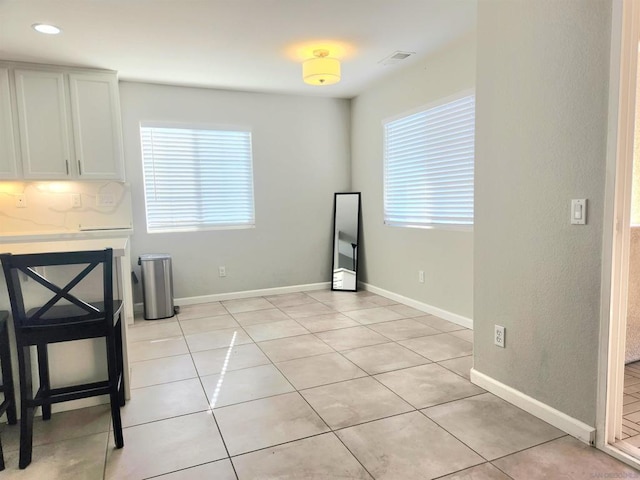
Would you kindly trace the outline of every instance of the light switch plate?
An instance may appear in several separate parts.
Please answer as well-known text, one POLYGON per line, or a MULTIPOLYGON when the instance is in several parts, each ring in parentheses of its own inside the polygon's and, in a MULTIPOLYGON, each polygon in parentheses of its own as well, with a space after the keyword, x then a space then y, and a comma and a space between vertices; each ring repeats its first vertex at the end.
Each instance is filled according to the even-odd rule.
POLYGON ((571 204, 571 211, 570 215, 571 224, 576 225, 586 225, 587 209, 587 199, 572 199, 571 204))

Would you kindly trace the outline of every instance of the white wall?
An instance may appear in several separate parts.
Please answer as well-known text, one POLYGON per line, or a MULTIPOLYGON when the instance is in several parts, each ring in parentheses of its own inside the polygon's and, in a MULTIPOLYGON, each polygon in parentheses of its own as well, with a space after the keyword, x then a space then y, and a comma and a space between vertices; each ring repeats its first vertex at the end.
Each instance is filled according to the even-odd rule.
POLYGON ((461 91, 475 87, 475 37, 474 33, 423 61, 399 71, 371 87, 352 101, 352 161, 353 191, 362 191, 363 237, 363 257, 361 279, 370 284, 468 318, 473 318, 473 233, 439 229, 424 229, 389 227, 383 225, 383 156, 382 121, 461 91), (425 270, 425 284, 418 283, 418 270, 425 270))
POLYGON ((331 274, 333 192, 348 190, 350 185, 349 100, 342 100, 240 92, 121 82, 120 87, 127 181, 131 184, 134 230, 132 241, 132 260, 142 253, 168 253, 172 255, 176 298, 321 282, 329 282, 331 274), (139 126, 140 121, 159 121, 216 125, 238 125, 252 128, 256 229, 202 231, 187 233, 150 234, 146 232, 139 126), (218 278, 218 266, 226 266, 227 278, 218 278))
POLYGON ((603 203, 604 196, 611 8, 611 0, 558 1, 554 0, 520 0, 504 1, 488 0, 479 2, 476 107, 476 160, 474 286, 474 369, 588 424, 595 426, 599 324, 603 203), (589 199, 588 223, 584 226, 570 226, 570 201, 573 197, 589 199), (506 326, 506 349, 493 346, 494 323, 506 326))

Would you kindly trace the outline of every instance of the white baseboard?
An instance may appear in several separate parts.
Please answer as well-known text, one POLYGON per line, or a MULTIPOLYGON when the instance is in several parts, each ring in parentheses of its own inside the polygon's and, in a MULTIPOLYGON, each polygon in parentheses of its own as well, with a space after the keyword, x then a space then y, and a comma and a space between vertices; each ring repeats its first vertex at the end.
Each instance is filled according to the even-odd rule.
POLYGON ((473 330, 473 320, 458 314, 453 313, 431 305, 394 293, 372 285, 363 282, 359 282, 359 286, 363 289, 407 305, 422 311, 428 314, 434 315, 462 326, 473 330))
MULTIPOLYGON (((55 404, 52 405, 52 413, 56 413, 101 405, 109 404, 110 400, 108 395, 100 395, 102 396, 91 397, 55 404)), ((38 409, 38 415, 41 415, 41 409, 38 409)))
MULTIPOLYGON (((175 305, 180 306, 192 305, 227 300, 255 297, 300 292, 327 289, 330 287, 330 282, 320 282, 320 283, 296 285, 244 291, 232 292, 189 297, 176 298, 174 301, 175 305)), ((136 303, 134 306, 134 312, 138 313, 143 311, 143 303, 136 303)))
POLYGON ((527 395, 488 376, 472 368, 470 374, 471 382, 529 413, 563 431, 589 445, 595 445, 595 428, 588 425, 527 395))
MULTIPOLYGON (((52 414, 96 406, 105 404, 109 404, 109 395, 102 395, 95 397, 91 397, 65 402, 52 404, 52 414)), ((34 414, 37 418, 42 416, 42 411, 41 407, 36 407, 34 414)), ((6 414, 5 413, 0 418, 0 423, 7 423, 6 414)), ((18 404, 17 413, 17 418, 20 419, 20 409, 18 404)), ((17 397, 15 401, 19 401, 17 397)))

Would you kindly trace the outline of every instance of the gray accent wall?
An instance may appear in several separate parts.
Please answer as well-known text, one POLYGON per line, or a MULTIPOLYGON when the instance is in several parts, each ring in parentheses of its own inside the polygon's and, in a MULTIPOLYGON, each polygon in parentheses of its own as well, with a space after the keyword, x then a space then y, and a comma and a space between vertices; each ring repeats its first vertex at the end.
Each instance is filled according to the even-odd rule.
POLYGON ((473 88, 475 83, 475 32, 468 36, 423 60, 392 73, 382 81, 373 85, 352 101, 352 161, 353 191, 362 191, 362 214, 363 222, 361 280, 389 291, 468 318, 473 318, 473 231, 392 227, 383 225, 383 121, 412 111, 448 96, 473 88), (418 283, 418 270, 425 271, 425 283, 418 283))
POLYGON ((478 2, 477 95, 474 285, 474 364, 479 371, 589 425, 595 425, 599 323, 603 203, 604 196, 611 12, 611 0, 523 0, 501 1, 490 0, 478 2), (570 201, 573 197, 589 199, 588 217, 586 226, 570 226, 570 201), (506 349, 493 345, 494 323, 506 326, 506 349))
POLYGON ((350 165, 350 100, 242 92, 122 82, 120 88, 127 181, 131 183, 134 231, 132 239, 132 262, 142 253, 170 253, 173 258, 175 296, 179 298, 331 281, 333 192, 348 190, 351 184, 350 165), (201 231, 185 233, 146 233, 146 224, 139 126, 142 121, 170 122, 178 125, 235 126, 252 128, 255 209, 256 227, 251 229, 201 231), (226 266, 227 278, 218 277, 218 266, 226 266))

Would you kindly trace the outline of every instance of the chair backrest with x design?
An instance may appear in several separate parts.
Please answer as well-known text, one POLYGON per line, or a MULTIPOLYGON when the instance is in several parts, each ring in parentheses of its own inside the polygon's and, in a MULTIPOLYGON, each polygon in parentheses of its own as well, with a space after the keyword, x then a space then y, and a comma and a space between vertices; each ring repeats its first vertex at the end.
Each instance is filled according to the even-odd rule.
POLYGON ((0 254, 9 292, 14 321, 16 328, 58 326, 67 323, 87 322, 107 319, 113 317, 112 249, 95 251, 65 252, 18 255, 0 254), (72 289, 80 284, 97 266, 102 266, 102 290, 101 302, 88 302, 71 293, 72 289), (20 280, 19 272, 32 279, 51 293, 51 298, 40 307, 27 310, 20 280), (64 286, 57 285, 39 273, 36 268, 44 266, 87 265, 64 286), (57 305, 62 300, 68 301, 63 305, 57 305))

